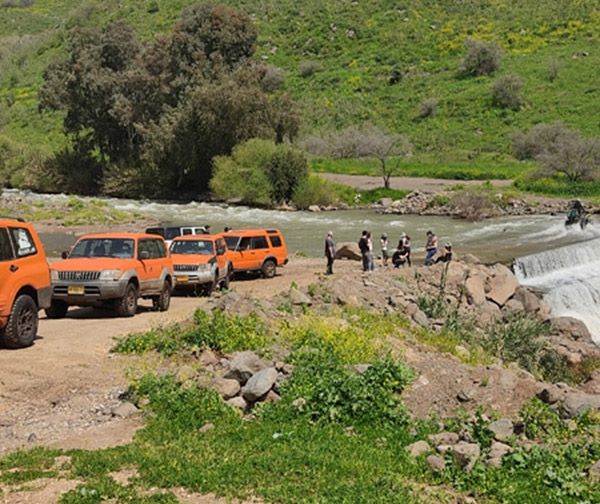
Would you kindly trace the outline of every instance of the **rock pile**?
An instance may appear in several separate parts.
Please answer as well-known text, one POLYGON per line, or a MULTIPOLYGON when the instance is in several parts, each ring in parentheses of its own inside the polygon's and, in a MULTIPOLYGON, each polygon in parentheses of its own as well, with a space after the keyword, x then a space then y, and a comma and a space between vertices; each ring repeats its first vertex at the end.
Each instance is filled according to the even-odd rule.
MULTIPOLYGON (((229 356, 220 357, 210 350, 204 350, 198 357, 196 363, 180 366, 175 372, 176 379, 183 385, 195 383, 210 387, 217 391, 229 405, 238 409, 242 412, 250 411, 256 403, 281 400, 278 391, 280 386, 291 373, 293 369, 291 365, 280 362, 267 362, 255 353, 250 351, 237 352, 229 356)), ((173 370, 165 370, 165 373, 173 374, 173 370)))

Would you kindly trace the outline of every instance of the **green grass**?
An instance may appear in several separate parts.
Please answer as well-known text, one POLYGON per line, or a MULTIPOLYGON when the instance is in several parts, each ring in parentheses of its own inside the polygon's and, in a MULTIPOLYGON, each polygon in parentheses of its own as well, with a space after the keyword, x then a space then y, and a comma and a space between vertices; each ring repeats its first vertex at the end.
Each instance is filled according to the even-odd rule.
MULTIPOLYGON (((559 119, 589 135, 598 135, 597 109, 600 98, 596 70, 600 65, 600 52, 592 50, 600 38, 600 5, 598 0, 572 2, 549 0, 541 10, 536 0, 507 3, 502 1, 470 2, 433 2, 418 0, 404 4, 390 1, 366 0, 362 2, 269 0, 222 0, 252 14, 260 32, 256 55, 266 62, 283 68, 288 76, 284 88, 299 103, 304 119, 303 133, 322 131, 364 121, 372 121, 409 135, 415 147, 415 158, 404 167, 404 174, 478 179, 511 178, 529 169, 510 158, 510 137, 515 130, 559 119), (466 37, 498 41, 505 52, 501 70, 494 77, 460 78, 457 71, 466 37), (510 73, 518 74, 523 81, 524 106, 519 112, 492 108, 489 89, 494 78, 510 73), (424 119, 417 118, 421 101, 431 97, 440 101, 435 116, 424 119), (305 61, 316 61, 323 69, 309 77, 300 76, 298 69, 305 61), (555 60, 560 68, 556 80, 548 79, 547 68, 555 60), (403 77, 395 86, 388 83, 392 70, 398 70, 403 77)), ((64 53, 69 32, 76 26, 96 26, 122 19, 133 25, 142 38, 149 39, 170 29, 191 0, 146 1, 89 0, 37 0, 28 8, 0 8, 0 134, 23 151, 21 165, 29 167, 66 144, 61 131, 62 114, 39 114, 37 94, 45 66, 64 53)))

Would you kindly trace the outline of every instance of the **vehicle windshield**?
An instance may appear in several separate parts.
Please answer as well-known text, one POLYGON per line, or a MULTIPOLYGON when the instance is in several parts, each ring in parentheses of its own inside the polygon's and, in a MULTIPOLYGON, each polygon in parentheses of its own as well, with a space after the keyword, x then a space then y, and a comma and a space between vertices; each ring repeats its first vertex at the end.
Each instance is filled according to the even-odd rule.
POLYGON ((173 240, 173 239, 182 235, 182 228, 180 227, 167 227, 165 231, 165 236, 163 237, 167 240, 173 240))
POLYGON ((210 255, 214 255, 214 249, 213 242, 209 240, 175 240, 171 245, 170 250, 172 254, 187 254, 210 255))
POLYGON ((92 238, 88 239, 83 239, 78 241, 73 248, 69 256, 71 258, 121 258, 128 259, 134 257, 134 240, 130 239, 114 238, 92 238))
POLYGON ((233 236, 229 235, 224 237, 225 241, 226 241, 227 247, 230 250, 236 250, 240 237, 238 236, 233 236))

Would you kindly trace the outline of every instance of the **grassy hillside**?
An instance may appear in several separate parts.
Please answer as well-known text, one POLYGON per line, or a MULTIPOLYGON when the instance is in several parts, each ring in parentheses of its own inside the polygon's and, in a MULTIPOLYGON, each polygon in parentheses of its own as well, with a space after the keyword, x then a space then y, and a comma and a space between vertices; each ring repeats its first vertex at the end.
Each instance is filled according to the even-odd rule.
MULTIPOLYGON (((600 132, 597 114, 600 98, 596 69, 600 67, 600 51, 595 50, 600 37, 600 0, 548 0, 542 4, 535 0, 466 0, 462 2, 350 0, 305 1, 279 0, 223 1, 253 14, 260 32, 258 57, 287 71, 285 89, 302 104, 305 134, 369 120, 410 135, 417 152, 411 163, 411 173, 430 172, 440 165, 484 171, 499 169, 506 178, 525 169, 510 157, 510 136, 514 130, 559 119, 593 136, 600 132), (470 37, 497 41, 505 51, 501 69, 494 77, 460 78, 457 69, 464 50, 464 40, 470 37), (523 81, 524 106, 520 111, 501 110, 491 106, 490 86, 494 79, 508 73, 518 74, 523 81), (439 100, 436 116, 418 119, 420 103, 428 97, 439 100), (309 61, 321 70, 304 78, 299 71, 309 61), (548 66, 559 68, 557 78, 548 79, 548 66), (402 77, 395 85, 388 82, 393 72, 402 77)), ((35 0, 31 6, 9 7, 31 2, 12 0, 0 6, 0 146, 7 142, 21 154, 15 164, 31 163, 64 145, 60 115, 38 113, 37 93, 45 66, 63 53, 68 34, 75 26, 102 25, 121 18, 131 23, 143 37, 151 37, 171 27, 190 0, 99 1, 35 0)))

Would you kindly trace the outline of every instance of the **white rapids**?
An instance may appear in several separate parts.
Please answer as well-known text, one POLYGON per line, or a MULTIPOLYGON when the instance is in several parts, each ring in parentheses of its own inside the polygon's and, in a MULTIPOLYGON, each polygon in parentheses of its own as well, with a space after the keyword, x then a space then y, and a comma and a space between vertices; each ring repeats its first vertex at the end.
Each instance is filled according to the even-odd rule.
POLYGON ((552 309, 552 315, 556 317, 565 316, 576 318, 584 322, 588 328, 596 344, 600 345, 600 238, 596 238, 542 252, 529 255, 516 259, 514 263, 515 273, 521 284, 538 289, 543 293, 544 299, 552 309))

